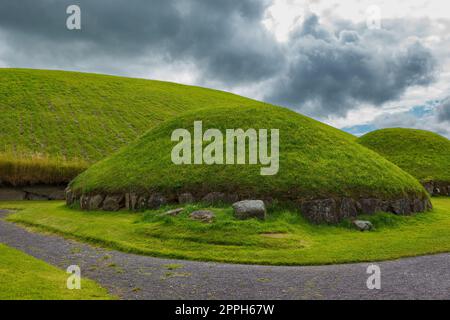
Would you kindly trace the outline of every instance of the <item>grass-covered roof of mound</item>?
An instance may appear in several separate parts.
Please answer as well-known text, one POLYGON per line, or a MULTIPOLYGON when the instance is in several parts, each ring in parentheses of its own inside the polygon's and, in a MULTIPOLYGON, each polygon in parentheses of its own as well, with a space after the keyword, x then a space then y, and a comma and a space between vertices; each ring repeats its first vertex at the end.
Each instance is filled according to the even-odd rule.
POLYGON ((1 116, 0 135, 0 181, 11 184, 50 183, 68 182, 86 167, 110 154, 132 141, 157 124, 184 111, 207 107, 213 108, 223 106, 261 105, 262 103, 229 93, 209 89, 166 82, 73 72, 19 69, 0 69, 0 112, 1 116))
POLYGON ((435 133, 422 130, 398 128, 392 128, 390 129, 384 129, 371 132, 361 137, 357 140, 360 144, 377 152, 392 162, 418 179, 423 182, 429 181, 446 182, 450 182, 450 140, 435 133))
POLYGON ((229 107, 189 112, 163 123, 152 129, 139 139, 112 156, 99 162, 77 177, 70 185, 75 193, 161 192, 170 194, 185 192, 198 193, 214 191, 265 197, 299 199, 311 197, 315 198, 335 196, 374 197, 394 198, 408 194, 424 194, 424 190, 417 180, 376 153, 356 143, 353 137, 339 130, 284 108, 267 105, 266 106, 234 108, 229 107), (203 132, 209 128, 217 128, 223 132, 227 129, 279 129, 280 141, 280 160, 278 174, 270 176, 260 175, 260 165, 174 165, 171 160, 171 150, 177 143, 171 141, 171 134, 175 129, 184 128, 193 133, 193 122, 199 120, 203 121, 203 132))

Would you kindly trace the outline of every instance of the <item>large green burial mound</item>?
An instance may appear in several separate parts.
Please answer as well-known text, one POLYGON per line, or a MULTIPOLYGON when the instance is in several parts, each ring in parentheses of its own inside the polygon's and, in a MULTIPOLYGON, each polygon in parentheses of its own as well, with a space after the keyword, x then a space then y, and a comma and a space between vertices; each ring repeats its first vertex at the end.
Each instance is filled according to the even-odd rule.
POLYGON ((124 207, 134 210, 157 207, 167 203, 194 201, 212 202, 216 201, 231 202, 244 199, 260 199, 270 202, 284 203, 297 206, 307 218, 315 222, 334 222, 363 213, 373 213, 377 211, 388 211, 401 214, 424 211, 430 207, 429 199, 424 189, 417 180, 381 156, 355 142, 353 137, 339 130, 284 108, 261 104, 256 106, 210 108, 189 112, 164 122, 150 130, 138 140, 111 156, 95 164, 76 178, 70 185, 68 204, 79 203, 83 209, 117 210, 124 207), (250 148, 250 139, 246 139, 244 164, 231 163, 227 157, 227 147, 234 146, 237 153, 237 138, 230 143, 226 130, 239 129, 250 135, 254 129, 258 143, 262 141, 260 133, 267 129, 268 137, 267 144, 269 156, 277 149, 270 146, 276 139, 275 128, 279 134, 279 163, 273 158, 271 164, 260 157, 261 145, 255 144, 257 150, 250 148), (188 138, 179 132, 190 136, 189 147, 180 151, 180 142, 188 138), (174 155, 186 156, 182 165, 174 155), (188 148, 191 154, 186 157, 188 148))

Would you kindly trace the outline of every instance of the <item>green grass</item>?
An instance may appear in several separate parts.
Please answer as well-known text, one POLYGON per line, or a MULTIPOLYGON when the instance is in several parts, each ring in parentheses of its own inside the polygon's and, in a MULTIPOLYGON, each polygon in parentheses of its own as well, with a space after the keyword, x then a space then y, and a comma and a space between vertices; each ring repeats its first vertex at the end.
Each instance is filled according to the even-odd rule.
POLYGON ((69 275, 63 271, 44 262, 0 243, 0 300, 14 300, 18 299, 23 300, 52 300, 81 299, 85 300, 89 299, 111 299, 106 290, 101 287, 91 280, 81 279, 81 290, 69 290, 66 286, 66 282, 69 275))
POLYGON ((177 217, 159 215, 164 209, 141 213, 117 212, 113 213, 101 212, 85 212, 68 208, 61 202, 2 202, 0 207, 23 209, 7 218, 11 221, 80 240, 123 251, 155 256, 196 260, 277 265, 309 265, 373 261, 444 252, 450 251, 450 198, 433 198, 434 209, 430 212, 409 216, 400 216, 384 213, 360 217, 371 221, 377 230, 369 232, 361 232, 352 228, 348 221, 336 226, 326 225, 312 225, 305 221, 299 213, 282 209, 272 208, 266 221, 253 220, 243 221, 234 219, 230 207, 212 208, 216 215, 215 221, 209 224, 189 220, 188 216, 191 211, 200 208, 200 205, 191 205, 177 217))
POLYGON ((0 137, 0 181, 14 185, 21 185, 35 183, 51 183, 68 182, 90 164, 102 159, 135 139, 153 126, 184 111, 202 108, 214 108, 220 106, 262 105, 262 103, 228 93, 208 89, 165 82, 72 72, 20 69, 0 69, 0 112, 1 116, 0 137))
POLYGON ((185 192, 198 193, 202 194, 213 191, 236 193, 253 197, 272 197, 276 199, 296 200, 310 197, 317 198, 325 198, 334 196, 395 198, 413 194, 426 197, 424 189, 415 179, 376 153, 356 143, 353 137, 339 130, 284 108, 266 105, 264 106, 243 106, 239 108, 227 107, 212 109, 205 109, 189 112, 156 126, 135 142, 109 157, 97 163, 84 172, 71 183, 71 187, 76 193, 101 192, 160 192, 170 194, 185 192), (260 171, 261 165, 174 165, 171 159, 171 150, 177 143, 170 140, 173 129, 186 128, 192 133, 194 120, 203 120, 203 132, 210 128, 216 128, 224 133, 226 129, 280 129, 280 162, 278 174, 270 176, 261 176, 260 171))
POLYGON ((444 182, 450 182, 450 140, 437 134, 422 130, 395 128, 390 129, 384 129, 371 132, 358 139, 359 143, 377 152, 392 162, 418 179, 423 182, 429 181, 444 182))

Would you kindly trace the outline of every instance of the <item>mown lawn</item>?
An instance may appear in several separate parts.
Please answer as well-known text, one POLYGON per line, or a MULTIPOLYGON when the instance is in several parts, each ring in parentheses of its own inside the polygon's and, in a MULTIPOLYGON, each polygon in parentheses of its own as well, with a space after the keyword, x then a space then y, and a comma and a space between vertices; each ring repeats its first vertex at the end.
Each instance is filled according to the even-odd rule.
POLYGON ((211 209, 216 213, 216 221, 210 225, 188 219, 189 212, 200 207, 200 205, 189 206, 179 217, 160 216, 163 210, 140 213, 120 212, 85 212, 67 208, 63 202, 1 202, 0 207, 23 209, 9 217, 8 220, 35 227, 39 230, 50 231, 74 238, 108 247, 130 252, 156 256, 197 260, 208 260, 225 262, 282 265, 305 265, 343 263, 382 260, 450 251, 450 198, 433 198, 434 211, 413 216, 399 216, 383 213, 361 218, 371 220, 377 229, 372 232, 360 232, 352 228, 350 222, 345 222, 338 226, 308 224, 297 212, 275 209, 269 212, 269 218, 265 221, 252 220, 244 221, 235 220, 232 215, 232 209, 228 207, 211 209))
POLYGON ((107 291, 91 280, 81 279, 81 289, 77 290, 71 290, 67 289, 66 282, 69 275, 63 271, 44 262, 0 243, 0 300, 26 300, 31 299, 35 300, 90 299, 111 299, 112 297, 108 295, 107 291))

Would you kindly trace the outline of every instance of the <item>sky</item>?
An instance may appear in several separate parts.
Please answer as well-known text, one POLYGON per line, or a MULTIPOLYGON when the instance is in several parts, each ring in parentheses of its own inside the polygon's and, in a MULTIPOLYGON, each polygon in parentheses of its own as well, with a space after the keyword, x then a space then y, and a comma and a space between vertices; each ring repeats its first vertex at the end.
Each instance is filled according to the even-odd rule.
POLYGON ((394 1, 336 0, 195 0, 78 0, 0 0, 0 67, 13 67, 83 71, 171 81, 220 89, 287 107, 321 121, 357 135, 385 127, 407 127, 429 130, 450 137, 450 2, 443 0, 400 0, 394 1), (78 5, 81 11, 81 30, 69 30, 65 24, 69 15, 66 11, 69 5, 78 5))

